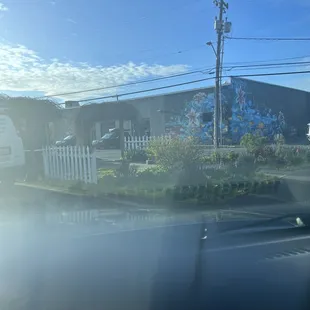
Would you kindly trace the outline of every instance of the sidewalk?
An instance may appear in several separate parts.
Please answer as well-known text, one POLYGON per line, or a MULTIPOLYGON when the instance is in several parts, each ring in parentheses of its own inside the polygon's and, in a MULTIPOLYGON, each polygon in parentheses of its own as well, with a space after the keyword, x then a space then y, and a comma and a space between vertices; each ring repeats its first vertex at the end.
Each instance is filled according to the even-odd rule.
POLYGON ((282 179, 298 181, 303 182, 310 182, 310 167, 302 167, 304 168, 299 168, 295 170, 277 170, 263 169, 259 172, 261 172, 268 175, 278 177, 282 179))

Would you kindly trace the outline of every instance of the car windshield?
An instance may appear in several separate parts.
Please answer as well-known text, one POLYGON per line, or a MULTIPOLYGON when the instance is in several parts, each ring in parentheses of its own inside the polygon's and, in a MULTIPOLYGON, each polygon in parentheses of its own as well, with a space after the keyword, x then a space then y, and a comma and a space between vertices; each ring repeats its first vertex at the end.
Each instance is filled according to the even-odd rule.
POLYGON ((103 136, 102 136, 101 140, 104 140, 109 139, 115 135, 116 134, 111 133, 107 133, 103 136))
POLYGON ((70 140, 74 138, 74 136, 70 135, 66 137, 65 136, 64 141, 70 140))
MULTIPOLYGON (((170 249, 174 251, 174 261, 169 268, 158 267, 179 284, 183 281, 178 272, 183 257, 182 246, 187 243, 190 249, 200 237, 200 225, 211 222, 232 232, 232 226, 240 228, 259 219, 260 229, 267 229, 262 220, 280 217, 281 224, 294 226, 296 222, 280 215, 296 212, 310 213, 310 73, 310 0, 160 0, 154 1, 98 0, 0 0, 0 306, 0 310, 14 308, 39 310, 48 309, 153 309, 146 296, 153 296, 153 292, 139 276, 144 273, 152 282, 158 265, 165 260, 170 249), (145 304, 131 307, 124 301, 129 295, 133 302, 141 299, 145 304), (112 298, 125 303, 119 307, 106 306, 112 298), (170 240, 163 235, 166 230, 177 232, 170 240), (105 295, 105 304, 97 303, 101 293, 105 295), (141 290, 141 296, 134 298, 130 293, 141 290), (24 303, 21 298, 31 295, 24 303), (34 289, 29 293, 28 284, 34 289)), ((267 223, 271 229, 278 225, 278 221, 267 223)), ((184 260, 189 259, 191 250, 186 250, 184 260)), ((226 268, 233 270, 233 263, 226 268)))

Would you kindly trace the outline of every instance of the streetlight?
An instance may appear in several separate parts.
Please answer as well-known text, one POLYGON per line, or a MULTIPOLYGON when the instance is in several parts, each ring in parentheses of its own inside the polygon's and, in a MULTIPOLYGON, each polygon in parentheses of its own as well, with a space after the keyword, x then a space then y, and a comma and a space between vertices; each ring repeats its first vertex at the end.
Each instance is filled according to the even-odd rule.
POLYGON ((210 41, 206 43, 208 46, 211 46, 214 52, 215 56, 217 55, 216 51, 212 42, 210 41))

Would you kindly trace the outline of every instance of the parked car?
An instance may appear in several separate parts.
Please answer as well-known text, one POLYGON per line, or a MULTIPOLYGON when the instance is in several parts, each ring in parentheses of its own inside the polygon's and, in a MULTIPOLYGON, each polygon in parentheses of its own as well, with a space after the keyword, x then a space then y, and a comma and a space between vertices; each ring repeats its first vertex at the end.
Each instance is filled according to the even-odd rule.
POLYGON ((76 144, 76 136, 74 135, 69 135, 64 138, 64 139, 60 141, 56 141, 56 146, 75 146, 76 144))
MULTIPOLYGON (((92 143, 92 146, 97 149, 120 149, 120 130, 118 129, 112 129, 108 132, 110 133, 107 133, 98 140, 94 140, 92 143)), ((125 131, 124 134, 124 138, 126 138, 131 137, 129 133, 125 131)))

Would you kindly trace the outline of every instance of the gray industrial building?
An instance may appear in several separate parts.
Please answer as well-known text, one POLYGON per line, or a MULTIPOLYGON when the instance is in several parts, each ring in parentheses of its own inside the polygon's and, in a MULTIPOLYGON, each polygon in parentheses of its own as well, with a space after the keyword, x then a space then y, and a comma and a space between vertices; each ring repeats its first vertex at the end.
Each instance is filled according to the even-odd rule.
MULTIPOLYGON (((85 105, 80 105, 76 102, 67 102, 62 114, 63 118, 55 127, 55 135, 59 138, 69 132, 78 135, 80 143, 88 143, 93 140, 98 139, 111 128, 118 127, 120 120, 124 125, 124 129, 134 135, 142 135, 149 134, 153 136, 159 136, 165 134, 180 136, 197 136, 203 143, 211 143, 213 134, 213 121, 212 117, 214 105, 214 87, 208 87, 131 99, 85 105)), ((303 143, 307 141, 305 136, 307 125, 310 121, 310 92, 239 78, 232 78, 230 82, 222 86, 221 95, 221 138, 224 143, 239 143, 240 139, 244 134, 249 132, 269 137, 271 140, 276 134, 283 133, 288 143, 303 143)))

